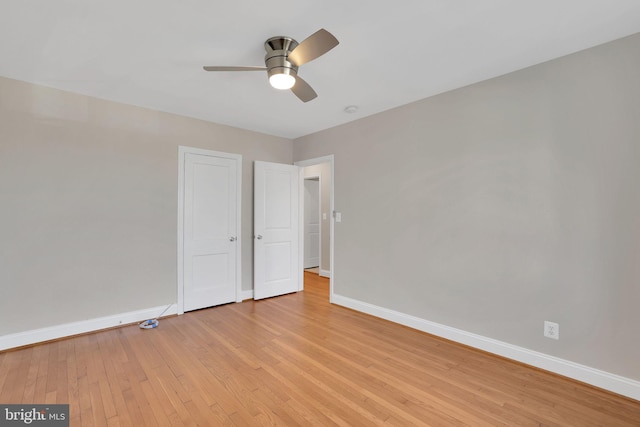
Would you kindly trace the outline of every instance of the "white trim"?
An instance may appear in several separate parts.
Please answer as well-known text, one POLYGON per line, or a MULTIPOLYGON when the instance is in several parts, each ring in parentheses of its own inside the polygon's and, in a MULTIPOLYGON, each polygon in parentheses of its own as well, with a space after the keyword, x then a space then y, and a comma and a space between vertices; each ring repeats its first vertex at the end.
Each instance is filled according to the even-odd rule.
POLYGON ((294 162, 294 164, 298 166, 303 167, 311 166, 324 163, 333 163, 334 159, 334 155, 333 154, 320 157, 303 160, 294 162))
POLYGON ((381 318, 466 345, 517 361, 570 378, 640 401, 640 382, 556 357, 475 334, 371 304, 339 295, 334 295, 332 302, 345 307, 381 318))
POLYGON ((100 330, 139 322, 150 319, 154 319, 165 311, 163 316, 165 316, 177 314, 177 305, 173 302, 168 310, 166 305, 92 319, 53 326, 6 335, 0 337, 0 351, 27 345, 39 343, 46 341, 53 340, 100 330))
MULTIPOLYGON (((334 273, 335 269, 334 256, 334 243, 335 241, 334 236, 335 220, 333 214, 335 209, 334 200, 335 179, 334 166, 334 154, 295 162, 293 163, 302 168, 309 166, 325 163, 330 163, 330 169, 331 186, 330 191, 330 271, 320 270, 320 276, 329 277, 330 287, 330 296, 329 300, 333 303, 334 295, 334 273)), ((303 270, 301 270, 301 274, 303 274, 303 270)))
POLYGON ((253 290, 243 290, 241 295, 242 301, 248 300, 252 300, 254 298, 254 294, 253 290))
POLYGON ((178 146, 179 153, 178 172, 178 214, 177 237, 178 241, 177 250, 177 314, 184 314, 184 236, 183 232, 184 224, 184 188, 185 158, 186 154, 196 154, 222 158, 236 160, 237 164, 236 171, 236 188, 237 192, 236 221, 236 302, 242 302, 243 298, 242 289, 242 268, 241 264, 242 258, 241 244, 242 240, 241 231, 241 224, 242 212, 241 208, 242 190, 242 155, 184 146, 178 146))
POLYGON ((331 273, 329 270, 319 269, 319 274, 320 276, 329 278, 331 273))
POLYGON ((179 145, 178 178, 178 210, 177 214, 178 218, 177 231, 177 299, 177 314, 180 315, 184 314, 184 299, 183 295, 184 285, 184 205, 184 187, 185 157, 186 151, 179 145))
POLYGON ((298 198, 298 291, 304 291, 304 216, 304 168, 294 164, 294 166, 298 166, 299 181, 298 186, 299 191, 298 198))

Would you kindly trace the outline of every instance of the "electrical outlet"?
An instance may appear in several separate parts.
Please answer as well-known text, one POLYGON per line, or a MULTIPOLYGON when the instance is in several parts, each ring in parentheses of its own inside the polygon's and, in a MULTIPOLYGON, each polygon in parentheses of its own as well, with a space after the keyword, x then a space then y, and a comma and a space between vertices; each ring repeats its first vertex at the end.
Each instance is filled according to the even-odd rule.
POLYGON ((557 323, 552 322, 548 321, 544 321, 544 336, 550 338, 554 339, 559 340, 559 324, 557 323))

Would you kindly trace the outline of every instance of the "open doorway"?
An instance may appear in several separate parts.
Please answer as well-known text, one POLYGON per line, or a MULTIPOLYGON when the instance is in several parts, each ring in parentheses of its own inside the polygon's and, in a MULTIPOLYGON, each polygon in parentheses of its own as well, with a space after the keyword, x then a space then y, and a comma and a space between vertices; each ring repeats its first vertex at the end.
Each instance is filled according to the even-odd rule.
POLYGON ((301 265, 305 268, 302 273, 305 282, 311 273, 321 281, 329 282, 329 296, 331 302, 333 294, 333 235, 334 231, 333 216, 333 155, 322 157, 294 163, 302 168, 302 178, 303 184, 301 201, 301 209, 303 213, 301 218, 304 222, 304 229, 302 235, 301 250, 301 256, 304 261, 301 265))
POLYGON ((309 176, 305 173, 303 189, 304 207, 303 221, 304 245, 304 254, 303 263, 305 271, 319 273, 321 263, 322 245, 322 220, 322 206, 320 180, 320 176, 309 176))

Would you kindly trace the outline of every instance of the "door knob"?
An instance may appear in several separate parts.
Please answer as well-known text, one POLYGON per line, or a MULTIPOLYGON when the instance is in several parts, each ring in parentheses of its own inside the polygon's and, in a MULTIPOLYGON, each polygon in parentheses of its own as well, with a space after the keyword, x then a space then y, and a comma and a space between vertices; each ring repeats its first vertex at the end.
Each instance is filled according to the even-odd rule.
POLYGON ((256 239, 261 240, 262 238, 262 236, 261 235, 257 235, 256 238, 256 239))
POLYGON ((230 242, 234 242, 236 239, 236 237, 230 237, 229 240, 230 242))

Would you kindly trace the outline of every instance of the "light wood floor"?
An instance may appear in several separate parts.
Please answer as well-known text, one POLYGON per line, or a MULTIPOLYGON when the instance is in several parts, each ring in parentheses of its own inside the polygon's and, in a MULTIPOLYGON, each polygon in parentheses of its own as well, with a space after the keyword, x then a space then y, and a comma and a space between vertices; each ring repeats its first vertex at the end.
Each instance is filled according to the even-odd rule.
POLYGON ((70 403, 71 426, 260 425, 364 425, 507 426, 640 426, 640 403, 375 318, 328 304, 328 281, 311 273, 305 273, 306 291, 262 301, 227 305, 160 320, 158 329, 142 330, 134 325, 12 351, 0 353, 0 403, 70 403))

